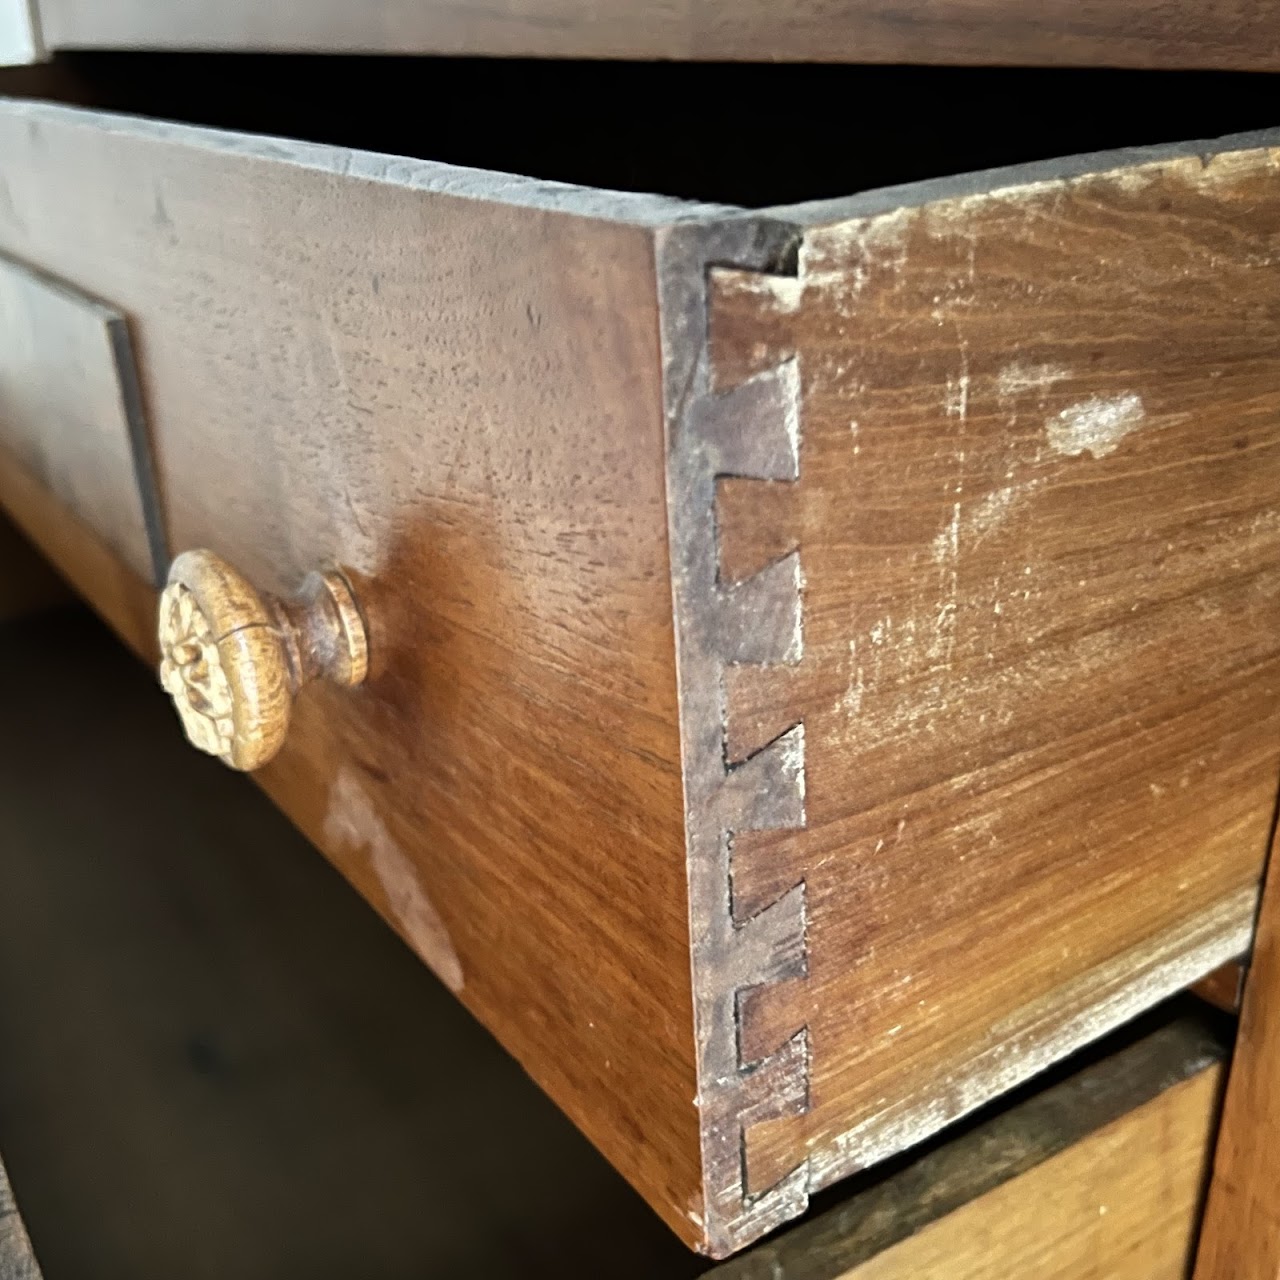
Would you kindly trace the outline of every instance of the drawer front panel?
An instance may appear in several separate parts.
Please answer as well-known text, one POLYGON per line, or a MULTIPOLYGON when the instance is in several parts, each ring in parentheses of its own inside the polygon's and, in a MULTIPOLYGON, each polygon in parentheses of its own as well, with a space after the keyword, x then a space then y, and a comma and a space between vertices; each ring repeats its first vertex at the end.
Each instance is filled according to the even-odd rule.
POLYGON ((341 569, 368 624, 369 674, 356 689, 320 682, 301 690, 283 751, 257 776, 272 796, 674 1225, 693 1235, 686 1208, 698 1201, 698 1148, 669 573, 666 555, 656 301, 645 197, 622 202, 442 167, 11 102, 0 109, 9 201, 0 203, 0 247, 118 302, 133 324, 173 551, 213 550, 259 591, 288 599, 312 570, 341 569), (636 224, 591 215, 598 209, 630 211, 636 224))
POLYGON ((0 258, 0 446, 105 542, 112 552, 142 580, 157 583, 166 566, 163 539, 154 506, 144 499, 144 486, 149 490, 150 460, 131 345, 124 317, 115 310, 11 259, 0 258))

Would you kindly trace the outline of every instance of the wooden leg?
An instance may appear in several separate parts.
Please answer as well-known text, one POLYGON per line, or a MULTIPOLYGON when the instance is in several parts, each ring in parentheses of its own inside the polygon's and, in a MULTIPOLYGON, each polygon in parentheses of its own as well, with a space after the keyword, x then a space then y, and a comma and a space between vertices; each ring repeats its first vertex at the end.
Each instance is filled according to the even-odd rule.
POLYGON ((1253 954, 1246 977, 1239 1030, 1231 1068, 1198 1253, 1195 1280, 1276 1280, 1280 1275, 1280 859, 1275 855, 1280 842, 1274 836, 1253 954))

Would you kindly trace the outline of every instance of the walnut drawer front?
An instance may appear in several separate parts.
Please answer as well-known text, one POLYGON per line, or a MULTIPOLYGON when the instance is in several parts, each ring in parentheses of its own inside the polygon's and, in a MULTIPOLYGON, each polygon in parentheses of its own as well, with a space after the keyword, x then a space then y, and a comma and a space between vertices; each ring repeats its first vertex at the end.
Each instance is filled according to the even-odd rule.
POLYGON ((118 306, 133 328, 161 507, 175 552, 211 548, 259 591, 288 598, 310 572, 339 567, 368 628, 368 678, 350 688, 319 681, 299 693, 281 752, 257 775, 261 784, 690 1243, 723 1255, 801 1211, 810 1192, 931 1132, 1244 949, 1280 771, 1280 373, 1277 191, 1269 139, 1225 140, 1206 164, 1194 148, 1124 153, 760 213, 586 190, 421 162, 9 101, 0 108, 9 201, 0 205, 0 252, 118 306))

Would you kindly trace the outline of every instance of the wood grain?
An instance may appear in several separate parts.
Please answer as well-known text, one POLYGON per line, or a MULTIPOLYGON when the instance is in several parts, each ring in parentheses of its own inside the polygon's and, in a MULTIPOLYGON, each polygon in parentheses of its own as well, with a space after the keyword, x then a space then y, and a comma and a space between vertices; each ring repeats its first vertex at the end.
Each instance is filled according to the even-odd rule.
POLYGON ((0 247, 114 302, 131 316, 174 550, 215 549, 262 591, 287 595, 315 565, 338 565, 352 581, 370 626, 370 679, 357 691, 312 684, 297 700, 290 740, 261 783, 686 1239, 699 1239, 700 1169, 669 575, 666 546, 656 301, 648 223, 688 207, 651 197, 620 198, 464 170, 8 103, 0 114, 9 201, 0 215, 0 247))
POLYGON ((1127 66, 1278 69, 1277 18, 1267 6, 1238 6, 1223 0, 1064 0, 929 0, 911 7, 864 0, 810 1, 779 6, 760 0, 649 0, 645 3, 558 0, 482 5, 473 0, 299 0, 265 6, 255 0, 224 0, 215 6, 196 0, 38 0, 47 46, 299 50, 716 60, 1127 66))
POLYGON ((136 575, 158 583, 168 560, 162 531, 154 515, 149 446, 138 390, 132 346, 126 320, 117 310, 19 262, 0 258, 0 443, 102 539, 136 575))
POLYGON ((1216 1119, 1225 1042, 1204 1016, 1186 1012, 1192 1005, 1178 1001, 1152 1015, 1140 1037, 1125 1029, 1125 1043, 1104 1042, 1091 1060, 1049 1084, 1020 1096, 879 1178, 873 1173, 859 1180, 864 1184, 829 1210, 712 1271, 707 1280, 951 1280, 1002 1280, 1016 1276, 1183 1280, 1194 1241, 1203 1182, 1216 1119))
POLYGON ((1280 1095, 1277 1085, 1277 1064, 1280 1060, 1280 863, 1276 859, 1277 840, 1274 835, 1267 878, 1258 920, 1255 943, 1245 979, 1239 1027, 1217 1142, 1194 1275, 1195 1280, 1272 1280, 1280 1274, 1280 1095))
POLYGON ((760 1180, 791 1186, 804 1152, 814 1188, 907 1146, 1145 1006, 1239 954, 1247 942, 1280 766, 1280 376, 1273 153, 1263 147, 1215 157, 1149 158, 1110 174, 1029 181, 1001 190, 899 192, 849 204, 849 216, 804 231, 790 308, 765 307, 776 336, 741 321, 743 282, 712 275, 712 357, 732 381, 796 353, 801 377, 799 478, 755 520, 751 503, 722 494, 720 544, 751 566, 794 544, 804 575, 804 655, 786 677, 727 682, 725 737, 736 757, 790 724, 804 725, 806 826, 735 839, 731 872, 735 898, 758 905, 803 882, 807 978, 756 993, 742 1035, 769 1044, 804 1031, 809 1046, 808 1109, 748 1129, 745 1158, 760 1180))
POLYGON ((1026 1175, 843 1276, 843 1280, 985 1280, 1012 1275, 1033 1275, 1049 1280, 1090 1280, 1098 1276, 1123 1276, 1128 1280, 1183 1280, 1192 1249, 1217 1100, 1217 1071, 1211 1071, 1183 1084, 1026 1175))
MULTIPOLYGON (((264 593, 287 596, 315 565, 336 566, 352 584, 369 628, 369 681, 355 690, 312 684, 297 697, 293 733, 261 784, 687 1240, 721 1256, 802 1211, 813 1189, 901 1150, 1245 950, 1280 767, 1280 353, 1271 153, 1260 143, 1220 145, 1227 155, 1126 153, 754 216, 316 146, 10 102, 0 105, 7 199, 0 206, 0 249, 111 301, 130 319, 174 548, 211 547, 264 593)), ((108 611, 121 603, 83 567, 94 552, 19 470, 0 469, 0 499, 108 611)))

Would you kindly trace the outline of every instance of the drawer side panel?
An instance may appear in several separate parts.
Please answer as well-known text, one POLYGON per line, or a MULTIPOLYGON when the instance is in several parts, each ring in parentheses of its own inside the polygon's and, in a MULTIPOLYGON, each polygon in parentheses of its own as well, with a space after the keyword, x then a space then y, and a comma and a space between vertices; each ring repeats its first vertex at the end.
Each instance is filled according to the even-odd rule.
POLYGON ((1246 945, 1275 801, 1280 755, 1280 193, 1275 153, 1265 148, 1181 157, 925 202, 804 232, 794 309, 770 315, 771 337, 729 308, 714 342, 755 362, 793 354, 801 387, 798 479, 759 511, 737 494, 721 504, 721 541, 743 565, 793 547, 803 567, 804 655, 785 681, 735 681, 732 691, 736 741, 788 721, 805 724, 806 826, 763 833, 750 853, 770 892, 801 879, 806 887, 806 980, 777 989, 756 1013, 774 1033, 804 1025, 809 1049, 808 1109, 751 1134, 758 1164, 816 1188, 912 1144, 1221 963, 1246 945))

